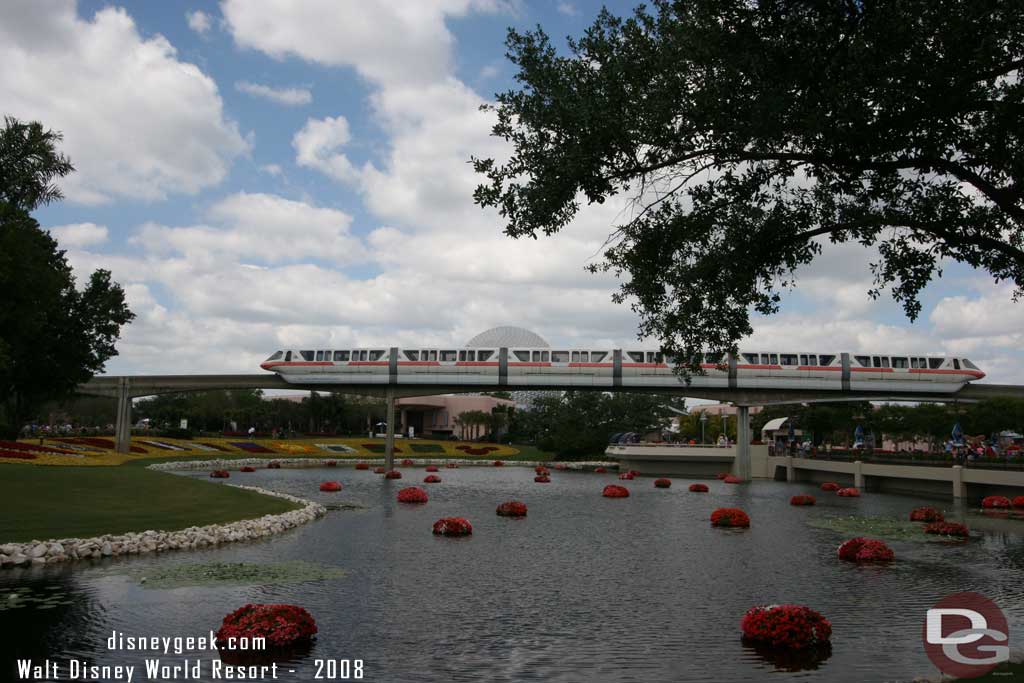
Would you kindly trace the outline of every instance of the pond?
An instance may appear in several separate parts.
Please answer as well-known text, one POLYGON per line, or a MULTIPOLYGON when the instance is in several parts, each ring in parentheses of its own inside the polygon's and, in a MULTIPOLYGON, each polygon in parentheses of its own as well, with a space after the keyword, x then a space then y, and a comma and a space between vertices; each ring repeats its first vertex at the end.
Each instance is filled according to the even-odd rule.
MULTIPOLYGON (((132 636, 200 636, 217 629, 224 615, 249 602, 294 603, 311 611, 320 630, 310 652, 296 654, 279 669, 278 680, 314 680, 317 659, 361 659, 367 681, 754 681, 769 675, 828 681, 909 681, 919 675, 936 675, 920 643, 925 610, 951 592, 978 591, 995 601, 1008 616, 1013 646, 1024 624, 1024 521, 992 519, 940 502, 872 493, 855 500, 817 491, 813 485, 764 482, 736 486, 713 481, 708 494, 688 493, 686 480, 677 479, 669 489, 655 489, 650 478, 618 483, 614 475, 554 471, 551 484, 534 484, 532 469, 508 466, 441 469, 442 483, 425 485, 431 502, 415 507, 394 502, 398 489, 422 482, 423 468, 403 468, 405 479, 389 482, 370 472, 344 468, 261 470, 251 474, 232 473, 229 483, 249 483, 323 502, 345 504, 320 520, 268 540, 212 549, 0 572, 0 626, 4 634, 5 675, 14 676, 14 659, 87 660, 98 665, 136 665, 135 680, 144 680, 143 660, 156 654, 106 650, 113 630, 132 636), (907 516, 914 506, 932 504, 970 524, 977 538, 961 545, 893 540, 898 561, 889 566, 858 566, 835 559, 841 533, 808 525, 809 520, 851 515, 907 516), (789 602, 808 605, 832 620, 832 653, 814 668, 788 672, 741 642, 738 623, 752 605, 789 602), (298 560, 320 565, 325 574, 287 578, 290 569, 277 572, 271 585, 252 585, 258 578, 209 585, 147 584, 140 578, 197 563, 278 563, 298 560), (715 529, 707 522, 712 509, 739 506, 751 515, 752 527, 743 531, 715 529), (475 527, 472 537, 454 539, 431 535, 431 523, 444 516, 466 516, 475 527), (527 518, 496 517, 495 506, 511 498, 528 503, 527 518), (601 497, 604 484, 624 483, 633 495, 622 500, 601 497), (813 492, 819 501, 815 507, 790 507, 790 495, 813 492), (317 485, 328 478, 343 482, 341 493, 320 493, 317 485)), ((159 658, 176 664, 190 653, 171 653, 159 658)), ((193 652, 191 658, 217 659, 215 652, 193 652)))

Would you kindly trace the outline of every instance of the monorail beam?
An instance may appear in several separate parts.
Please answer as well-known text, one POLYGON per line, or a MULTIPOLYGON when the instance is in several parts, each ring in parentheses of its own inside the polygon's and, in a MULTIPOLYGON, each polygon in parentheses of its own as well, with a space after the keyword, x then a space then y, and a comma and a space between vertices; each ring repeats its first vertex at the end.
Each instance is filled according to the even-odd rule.
POLYGON ((394 431, 395 407, 395 391, 393 387, 389 386, 386 391, 386 430, 385 457, 385 469, 389 472, 394 469, 394 453, 395 435, 394 431))
POLYGON ((120 453, 126 454, 130 452, 131 424, 131 415, 132 399, 130 391, 130 377, 119 377, 117 392, 117 412, 115 420, 115 450, 120 453))

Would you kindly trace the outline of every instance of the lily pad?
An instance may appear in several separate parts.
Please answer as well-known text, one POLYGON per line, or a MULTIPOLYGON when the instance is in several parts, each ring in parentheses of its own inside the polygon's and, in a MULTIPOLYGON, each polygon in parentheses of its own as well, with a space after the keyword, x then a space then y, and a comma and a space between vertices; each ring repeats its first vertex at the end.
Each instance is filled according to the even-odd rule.
POLYGON ((178 564, 141 569, 130 572, 129 576, 145 588, 156 589, 201 586, 242 586, 292 583, 341 578, 346 574, 341 568, 302 561, 292 561, 280 563, 198 563, 178 564))
POLYGON ((884 517, 852 516, 840 517, 820 518, 807 520, 808 525, 815 528, 830 530, 848 537, 864 536, 874 538, 920 542, 939 542, 948 541, 948 537, 929 535, 924 533, 922 524, 899 519, 884 517))

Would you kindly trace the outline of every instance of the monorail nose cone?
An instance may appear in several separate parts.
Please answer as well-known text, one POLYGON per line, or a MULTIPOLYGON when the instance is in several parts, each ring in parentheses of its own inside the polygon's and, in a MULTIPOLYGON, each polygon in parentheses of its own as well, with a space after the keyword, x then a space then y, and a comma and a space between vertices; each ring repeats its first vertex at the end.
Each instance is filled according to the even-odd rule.
POLYGON ((266 370, 270 370, 272 366, 269 362, 264 362, 260 364, 260 367, 266 370))

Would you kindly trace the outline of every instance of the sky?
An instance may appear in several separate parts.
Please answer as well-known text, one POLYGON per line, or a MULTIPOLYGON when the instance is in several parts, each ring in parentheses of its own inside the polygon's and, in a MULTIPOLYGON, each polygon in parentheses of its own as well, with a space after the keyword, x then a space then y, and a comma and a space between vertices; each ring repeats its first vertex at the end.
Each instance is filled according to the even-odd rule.
MULTIPOLYGON (((115 3, 66 0, 7 0, 0 30, 0 112, 63 132, 62 148, 78 170, 60 184, 66 199, 38 210, 35 217, 57 238, 81 282, 96 268, 110 269, 138 318, 124 329, 107 374, 252 373, 276 349, 462 345, 478 332, 500 324, 527 327, 557 346, 636 347, 638 319, 628 306, 613 303, 614 275, 588 273, 612 227, 629 210, 622 203, 586 207, 572 224, 552 238, 513 240, 503 235, 501 217, 474 205, 471 194, 478 181, 467 159, 508 154, 503 142, 491 136, 492 115, 478 108, 515 84, 513 67, 505 57, 505 31, 542 25, 551 37, 580 36, 601 8, 597 2, 522 0, 303 0, 243 0, 115 3)), ((923 314, 912 325, 887 295, 870 300, 872 252, 858 245, 832 247, 798 274, 798 287, 785 296, 780 315, 754 319, 755 335, 741 347, 815 352, 944 353, 970 357, 996 383, 1024 383, 1024 303, 1011 302, 1011 288, 965 266, 953 264, 923 294, 923 314)), ((614 14, 629 13, 632 2, 604 2, 614 14)))

